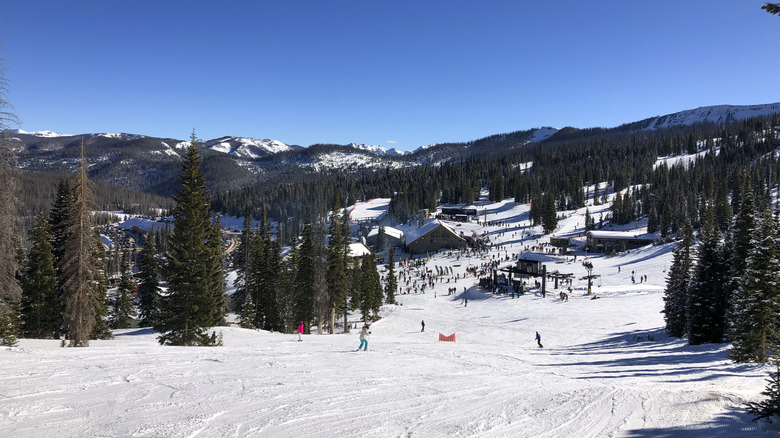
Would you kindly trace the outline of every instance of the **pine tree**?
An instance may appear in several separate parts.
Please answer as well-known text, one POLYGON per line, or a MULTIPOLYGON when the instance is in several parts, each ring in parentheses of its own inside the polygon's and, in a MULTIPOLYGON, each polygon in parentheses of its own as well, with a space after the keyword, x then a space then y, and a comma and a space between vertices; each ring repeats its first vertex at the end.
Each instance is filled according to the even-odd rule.
POLYGON ((768 2, 763 5, 762 4, 762 8, 772 15, 780 14, 780 3, 770 3, 768 2))
POLYGON ((387 267, 388 273, 387 271, 386 292, 385 291, 386 299, 385 303, 390 304, 395 304, 395 292, 398 286, 395 271, 395 249, 390 247, 389 254, 389 259, 387 267))
POLYGON ((376 251, 380 252, 382 251, 388 246, 387 237, 384 226, 380 225, 378 229, 377 237, 376 250, 376 251))
POLYGON ((159 313, 158 307, 160 302, 160 289, 159 278, 161 269, 156 256, 155 236, 150 232, 146 238, 139 262, 139 282, 137 292, 139 302, 138 305, 139 327, 149 327, 154 325, 159 313))
POLYGON ((13 115, 5 110, 8 106, 5 100, 5 82, 3 74, 4 70, 0 63, 0 137, 0 191, 0 325, 0 345, 15 345, 20 322, 18 317, 19 305, 22 291, 18 281, 18 276, 20 269, 17 258, 17 253, 20 246, 20 232, 17 218, 16 199, 16 179, 14 171, 14 157, 3 132, 9 118, 13 119, 13 115))
POLYGON ((173 232, 169 239, 169 251, 164 271, 168 284, 168 294, 162 297, 159 317, 154 327, 161 334, 158 339, 161 344, 190 346, 212 344, 207 329, 215 323, 222 309, 219 305, 224 285, 215 266, 221 262, 221 255, 217 256, 215 249, 222 244, 213 240, 220 236, 214 229, 205 179, 201 171, 202 158, 193 133, 189 147, 183 159, 180 186, 173 198, 176 204, 172 212, 175 224, 173 232))
POLYGON ((733 342, 733 347, 729 354, 730 358, 737 362, 766 362, 771 351, 780 341, 780 285, 777 280, 780 275, 780 267, 777 223, 768 207, 763 214, 760 228, 755 231, 751 242, 752 250, 747 262, 746 269, 740 281, 740 285, 731 297, 730 326, 730 336, 733 342))
POLYGON ((295 277, 295 305, 295 320, 304 322, 304 326, 307 334, 314 316, 315 308, 315 283, 316 255, 315 238, 313 226, 307 215, 303 230, 302 241, 298 255, 295 277))
POLYGON ((664 299, 664 316, 666 324, 666 330, 669 335, 675 337, 682 337, 686 334, 687 320, 687 298, 693 265, 692 247, 693 243, 693 231, 690 221, 686 221, 682 231, 678 245, 674 252, 674 257, 667 281, 664 299))
POLYGON ((770 373, 770 378, 767 379, 768 385, 762 393, 766 398, 760 402, 756 403, 752 402, 746 403, 747 411, 750 414, 755 415, 754 421, 765 419, 771 424, 773 418, 780 417, 780 360, 776 356, 773 360, 776 368, 775 371, 770 373))
POLYGON ((693 345, 722 342, 725 332, 725 319, 727 299, 725 291, 723 287, 725 266, 720 240, 720 234, 715 224, 713 207, 709 205, 703 227, 700 233, 700 242, 697 256, 698 262, 688 291, 687 302, 687 333, 689 344, 693 345))
POLYGON ((107 322, 108 312, 108 297, 107 276, 105 270, 105 250, 99 234, 99 229, 94 227, 92 246, 94 259, 97 261, 97 268, 95 272, 95 308, 94 312, 95 316, 95 322, 91 334, 91 339, 112 339, 113 335, 107 322))
POLYGON ((73 212, 73 207, 75 202, 74 193, 68 178, 61 178, 57 185, 55 198, 49 214, 49 223, 56 266, 59 266, 61 262, 67 237, 67 230, 70 223, 73 212))
POLYGON ((234 300, 234 307, 241 312, 241 308, 246 300, 248 278, 251 274, 252 259, 251 255, 252 251, 252 242, 254 238, 252 227, 251 209, 247 209, 245 213, 243 227, 238 246, 234 252, 233 263, 236 273, 236 278, 234 281, 235 291, 231 298, 234 300))
POLYGON ((27 256, 22 283, 22 298, 21 302, 22 328, 26 337, 43 338, 51 338, 58 333, 61 323, 61 306, 57 294, 57 279, 52 245, 47 222, 42 213, 37 216, 37 222, 31 233, 32 246, 27 256))
POLYGON ((120 267, 121 275, 117 293, 114 302, 110 323, 110 327, 115 329, 131 328, 133 319, 137 314, 133 306, 130 294, 134 290, 135 285, 130 276, 129 269, 126 263, 122 263, 120 267))
POLYGON ((253 329, 256 328, 255 318, 256 316, 256 310, 253 298, 251 294, 246 294, 245 301, 241 307, 241 311, 239 315, 239 326, 243 328, 249 328, 253 329))
POLYGON ((372 253, 367 253, 361 259, 358 281, 358 287, 360 303, 359 307, 361 311, 364 322, 368 322, 372 315, 376 316, 381 306, 383 296, 375 259, 372 253))
MULTIPOLYGON (((343 229, 343 218, 340 212, 340 205, 338 196, 336 196, 334 203, 329 231, 329 239, 326 251, 326 262, 327 266, 326 279, 330 300, 331 312, 332 316, 331 321, 331 333, 335 330, 335 321, 338 316, 342 315, 346 315, 347 311, 346 307, 348 282, 347 281, 347 263, 346 256, 348 236, 344 236, 343 229)), ((348 328, 345 321, 344 331, 347 332, 348 328)))
POLYGON ((550 193, 545 196, 543 200, 543 211, 541 219, 543 228, 545 234, 549 234, 553 232, 557 227, 557 222, 558 222, 554 195, 550 193))
POLYGON ((93 230, 91 206, 93 202, 93 197, 86 171, 87 167, 82 145, 81 165, 76 180, 74 192, 76 196, 67 230, 67 235, 60 265, 62 280, 62 298, 64 307, 63 324, 67 331, 71 346, 88 346, 91 335, 96 323, 96 309, 100 306, 99 297, 99 283, 101 275, 99 271, 101 261, 95 257, 95 234, 93 230))

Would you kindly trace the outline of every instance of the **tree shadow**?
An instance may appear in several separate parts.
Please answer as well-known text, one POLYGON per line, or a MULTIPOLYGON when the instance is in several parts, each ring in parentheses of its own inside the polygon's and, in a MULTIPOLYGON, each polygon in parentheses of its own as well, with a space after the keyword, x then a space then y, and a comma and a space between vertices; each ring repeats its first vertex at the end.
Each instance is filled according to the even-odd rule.
POLYGON ((710 438, 727 437, 759 437, 776 436, 780 433, 780 429, 775 425, 764 422, 752 422, 752 416, 737 407, 730 407, 727 411, 718 415, 710 421, 696 424, 666 428, 651 428, 623 431, 622 436, 629 438, 679 438, 702 437, 710 438))

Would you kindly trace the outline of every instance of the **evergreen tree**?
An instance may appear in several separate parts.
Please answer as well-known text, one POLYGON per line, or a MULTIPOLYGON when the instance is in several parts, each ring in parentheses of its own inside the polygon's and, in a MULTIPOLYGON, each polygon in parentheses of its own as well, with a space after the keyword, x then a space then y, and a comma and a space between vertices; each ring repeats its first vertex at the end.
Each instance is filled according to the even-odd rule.
POLYGON ((49 222, 55 261, 57 267, 61 262, 67 236, 67 230, 71 220, 75 200, 73 191, 68 178, 61 178, 57 185, 56 194, 49 216, 49 222))
MULTIPOLYGON (((347 301, 347 261, 346 254, 347 250, 348 236, 345 236, 343 231, 343 218, 340 212, 340 206, 338 194, 334 201, 330 226, 329 227, 329 239, 326 251, 326 262, 327 266, 326 279, 329 294, 331 311, 331 334, 335 329, 335 322, 337 317, 342 315, 347 316, 347 311, 346 307, 347 301)), ((344 331, 348 331, 346 320, 345 321, 344 331)))
POLYGON ((57 280, 51 241, 51 237, 45 217, 42 213, 37 216, 37 225, 32 229, 31 238, 32 246, 27 256, 22 283, 22 297, 21 304, 22 326, 25 337, 44 338, 51 338, 59 332, 60 324, 61 307, 57 294, 57 280))
POLYGON ((558 222, 554 195, 550 193, 551 194, 546 194, 543 200, 543 211, 541 219, 543 228, 545 234, 549 234, 553 232, 557 227, 557 222, 558 222))
POLYGON ((137 292, 139 302, 138 305, 139 327, 149 327, 154 325, 159 313, 158 307, 160 302, 160 287, 159 280, 161 268, 156 257, 156 251, 155 238, 153 234, 149 233, 146 238, 139 262, 139 282, 137 292))
POLYGON ((715 224, 713 207, 709 205, 703 227, 700 233, 700 242, 697 255, 698 263, 688 291, 687 304, 687 333, 690 345, 722 342, 725 332, 726 294, 723 287, 725 266, 720 240, 720 234, 715 224))
POLYGON ((95 323, 90 335, 91 339, 112 339, 113 335, 108 324, 107 317, 108 317, 107 278, 105 270, 105 250, 99 234, 99 229, 95 226, 93 234, 92 247, 94 259, 98 262, 95 274, 95 298, 94 305, 95 323))
POLYGON ((728 356, 736 362, 766 362, 771 351, 780 341, 780 285, 777 281, 780 271, 777 222, 768 207, 762 216, 760 228, 755 230, 751 243, 752 248, 740 285, 731 297, 730 334, 734 345, 728 356))
POLYGON ((253 298, 251 294, 246 294, 245 301, 241 307, 241 311, 239 315, 239 323, 240 327, 245 328, 249 328, 253 329, 256 328, 255 318, 256 316, 256 310, 253 298))
POLYGON ((380 252, 384 250, 387 246, 388 245, 386 231, 385 233, 385 229, 381 224, 378 229, 377 237, 376 250, 378 252, 380 252))
POLYGON ((666 330, 669 335, 675 337, 682 337, 686 334, 687 320, 687 299, 693 265, 692 249, 693 243, 693 231, 690 221, 686 221, 682 231, 678 245, 674 252, 674 256, 667 281, 664 299, 664 316, 666 324, 666 330))
POLYGON ((0 335, 0 345, 15 345, 19 326, 19 305, 22 291, 18 281, 20 269, 17 258, 17 253, 20 246, 20 232, 17 218, 16 197, 16 177, 14 169, 14 159, 12 151, 2 131, 7 126, 5 122, 13 118, 12 114, 5 110, 8 106, 5 100, 5 83, 2 66, 0 63, 0 182, 0 237, 0 324, 2 324, 0 335))
POLYGON ((773 15, 780 14, 780 3, 771 3, 767 2, 762 5, 762 9, 766 10, 769 13, 773 15))
POLYGON ((383 295, 375 260, 373 254, 369 253, 362 256, 359 271, 359 290, 360 308, 364 322, 368 322, 371 317, 376 315, 381 307, 383 295))
POLYGON ((126 263, 122 263, 120 267, 121 275, 117 293, 114 302, 110 323, 110 327, 115 329, 131 328, 133 319, 136 315, 130 294, 134 290, 135 285, 130 276, 129 269, 126 263))
POLYGON ((770 373, 770 378, 767 379, 768 385, 762 393, 766 398, 760 402, 756 403, 752 402, 746 403, 747 411, 750 414, 755 415, 754 421, 765 419, 771 423, 773 418, 780 417, 780 360, 776 356, 773 360, 776 368, 775 371, 770 373))
POLYGON ((244 302, 246 302, 248 278, 251 274, 252 259, 251 255, 253 238, 251 210, 247 208, 244 218, 243 229, 240 237, 239 244, 234 253, 233 263, 236 273, 236 278, 233 283, 236 289, 232 297, 234 301, 234 307, 240 312, 244 302))
POLYGON ((101 260, 95 257, 95 233, 93 229, 91 208, 93 197, 87 176, 87 165, 82 146, 81 164, 75 183, 75 200, 71 217, 67 230, 67 236, 60 264, 60 270, 62 277, 62 298, 64 307, 63 324, 68 333, 71 346, 88 346, 96 323, 97 314, 96 310, 100 307, 100 287, 101 273, 99 272, 101 260))
POLYGON ((165 268, 165 276, 168 282, 168 294, 162 297, 159 317, 154 327, 161 334, 158 339, 161 344, 192 346, 197 345, 212 345, 207 329, 214 324, 221 309, 217 295, 221 300, 223 283, 217 277, 221 274, 215 271, 215 267, 220 261, 214 248, 222 244, 213 240, 220 235, 214 231, 205 179, 201 171, 202 158, 193 132, 190 145, 183 159, 180 186, 173 198, 176 204, 171 213, 175 222, 175 227, 168 243, 169 251, 165 268))
POLYGON ((748 258, 752 248, 751 242, 756 226, 756 212, 753 194, 752 183, 750 173, 746 171, 742 184, 740 199, 738 206, 738 211, 727 245, 729 257, 729 269, 730 278, 726 285, 726 289, 728 296, 734 293, 739 286, 745 271, 748 258))
POLYGON ((307 216, 303 230, 302 241, 298 255, 295 276, 295 289, 294 293, 295 321, 303 321, 306 333, 309 333, 309 328, 314 317, 315 307, 315 287, 317 263, 316 262, 317 252, 313 225, 307 216))
POLYGON ((387 267, 388 272, 387 273, 386 290, 385 295, 387 304, 395 304, 395 292, 398 288, 396 276, 395 271, 395 249, 390 247, 389 254, 389 259, 387 267))

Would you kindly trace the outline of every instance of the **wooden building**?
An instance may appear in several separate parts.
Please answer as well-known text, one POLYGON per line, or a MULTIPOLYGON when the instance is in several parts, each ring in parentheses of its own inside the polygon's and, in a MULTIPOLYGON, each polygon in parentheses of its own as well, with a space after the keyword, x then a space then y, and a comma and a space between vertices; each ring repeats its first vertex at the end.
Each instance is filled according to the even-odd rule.
POLYGON ((442 249, 449 249, 462 248, 467 246, 466 239, 460 235, 452 228, 436 219, 427 219, 420 228, 406 234, 406 247, 410 254, 418 254, 431 252, 435 252, 442 249))
POLYGON ((648 233, 639 233, 632 231, 604 231, 592 230, 587 232, 586 236, 587 238, 586 249, 590 251, 603 252, 610 253, 614 251, 620 251, 634 249, 650 244, 656 239, 657 235, 648 233))

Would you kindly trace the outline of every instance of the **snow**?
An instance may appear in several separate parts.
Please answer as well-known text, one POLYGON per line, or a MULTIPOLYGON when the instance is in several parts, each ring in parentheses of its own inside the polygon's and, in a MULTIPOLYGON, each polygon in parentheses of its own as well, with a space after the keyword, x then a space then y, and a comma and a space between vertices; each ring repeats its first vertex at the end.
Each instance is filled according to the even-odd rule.
POLYGON ((158 229, 165 228, 166 224, 162 222, 152 220, 139 217, 128 217, 127 219, 117 225, 120 229, 131 230, 135 227, 137 227, 147 232, 153 229, 158 229))
POLYGON ((370 145, 350 143, 350 147, 355 149, 369 151, 374 153, 378 155, 389 156, 400 156, 407 155, 413 153, 410 151, 400 151, 395 148, 386 148, 381 146, 375 145, 370 145))
MULTIPOLYGON (((663 290, 674 244, 647 246, 612 257, 578 252, 578 259, 538 251, 525 253, 545 261, 549 270, 575 274, 568 303, 559 300, 557 289, 543 297, 537 288, 518 298, 487 293, 478 287, 475 277, 465 277, 465 268, 512 255, 547 241, 528 221, 529 206, 505 201, 483 205, 489 221, 507 220, 507 226, 482 226, 476 223, 450 224, 465 234, 485 234, 504 248, 481 257, 440 252, 427 261, 427 268, 450 266, 461 280, 439 283, 425 294, 396 295, 399 305, 383 305, 380 320, 372 324, 368 352, 356 352, 358 329, 346 334, 297 336, 229 327, 214 328, 225 336, 223 347, 161 347, 150 329, 117 330, 113 341, 92 341, 89 348, 60 348, 57 340, 20 340, 19 346, 0 348, 0 437, 368 437, 690 437, 776 437, 777 427, 751 423, 742 403, 760 400, 770 366, 735 364, 727 359, 728 344, 689 346, 683 340, 667 337, 663 329, 663 290), (596 301, 586 294, 585 269, 580 262, 587 257, 600 277, 593 284, 596 301), (456 334, 457 342, 438 342, 438 334, 456 334), (534 332, 540 332, 544 349, 535 346, 534 332), (632 272, 649 280, 632 284, 632 272), (448 287, 456 287, 456 295, 445 294, 448 287)), ((556 235, 582 235, 585 209, 563 212, 556 235)), ((608 207, 592 207, 591 214, 608 207)))
POLYGON ((350 243, 348 246, 348 253, 350 257, 361 257, 367 254, 370 254, 371 252, 364 244, 360 243, 350 243))
POLYGON ((63 134, 51 131, 46 130, 42 131, 34 131, 30 132, 19 129, 10 129, 6 132, 10 132, 20 134, 30 135, 40 137, 48 138, 61 137, 65 137, 72 136, 72 134, 63 134))
POLYGON ((765 116, 780 113, 780 102, 776 103, 755 105, 721 105, 702 107, 653 118, 646 129, 654 130, 673 126, 688 125, 703 122, 711 122, 715 124, 721 124, 733 120, 742 120, 754 117, 765 116))
POLYGON ((216 139, 206 141, 203 145, 206 148, 219 152, 236 156, 241 158, 254 159, 260 158, 270 154, 274 154, 291 150, 289 146, 276 140, 226 136, 216 139))
MULTIPOLYGON (((384 231, 387 236, 397 239, 402 240, 404 235, 402 231, 392 227, 384 227, 384 231)), ((367 235, 369 237, 378 236, 379 232, 379 227, 374 227, 376 228, 371 229, 367 235)))
POLYGON ((549 127, 544 127, 534 130, 532 136, 527 140, 530 142, 539 142, 545 140, 557 132, 558 130, 557 128, 549 127))
POLYGON ((381 219, 388 211, 391 198, 375 198, 365 201, 356 203, 355 205, 349 207, 348 209, 350 221, 354 223, 369 221, 375 221, 381 219))

